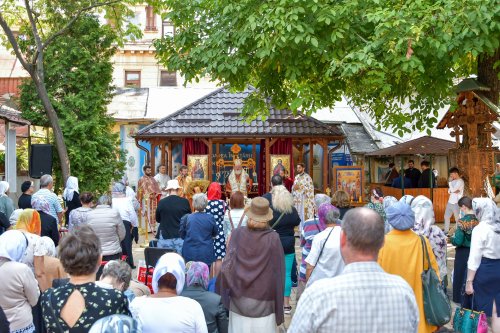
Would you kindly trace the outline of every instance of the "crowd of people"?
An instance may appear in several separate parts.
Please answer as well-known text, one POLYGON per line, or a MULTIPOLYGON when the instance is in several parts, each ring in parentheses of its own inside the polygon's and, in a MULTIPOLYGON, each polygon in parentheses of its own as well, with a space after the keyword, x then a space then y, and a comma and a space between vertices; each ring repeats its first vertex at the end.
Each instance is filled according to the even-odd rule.
POLYGON ((460 305, 473 294, 473 308, 488 315, 493 333, 500 333, 500 279, 500 211, 492 199, 463 197, 463 183, 456 168, 451 168, 450 195, 446 216, 455 215, 456 230, 448 235, 450 223, 442 231, 435 223, 433 202, 424 196, 395 198, 383 195, 381 188, 371 188, 369 202, 363 207, 352 207, 348 193, 339 190, 332 195, 315 194, 312 180, 299 162, 294 184, 286 184, 282 176, 275 174, 271 180, 271 191, 249 201, 237 185, 223 187, 215 182, 189 196, 186 185, 191 181, 184 166, 177 178, 170 178, 162 165, 154 178, 148 165, 136 195, 125 178, 110 185, 110 195, 101 195, 95 202, 93 193, 79 191, 78 178, 68 177, 61 201, 53 191, 54 183, 50 175, 41 176, 40 187, 36 192, 32 182, 23 183, 17 209, 8 195, 9 183, 0 181, 0 273, 4 280, 0 287, 0 331, 5 332, 200 332, 269 333, 283 327, 285 316, 293 316, 287 332, 434 332, 441 328, 426 319, 422 273, 431 268, 437 273, 442 290, 447 290, 450 276, 447 266, 447 243, 456 246, 452 283, 452 301, 460 305), (131 277, 135 264, 132 251, 133 240, 138 241, 138 214, 153 207, 157 227, 155 247, 167 249, 152 270, 151 291, 131 277), (295 287, 297 305, 294 310, 289 299, 295 287), (297 235, 302 254, 296 258, 297 235), (229 189, 227 201, 223 200, 222 188, 229 189))

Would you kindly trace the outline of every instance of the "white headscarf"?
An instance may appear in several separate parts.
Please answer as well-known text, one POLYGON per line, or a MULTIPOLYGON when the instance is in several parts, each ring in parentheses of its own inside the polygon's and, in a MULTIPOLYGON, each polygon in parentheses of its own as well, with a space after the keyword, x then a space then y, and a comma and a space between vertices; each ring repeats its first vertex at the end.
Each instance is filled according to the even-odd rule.
POLYGON ((500 211, 497 211, 497 207, 494 201, 489 198, 474 198, 472 203, 474 212, 480 223, 484 222, 488 224, 492 227, 494 232, 500 233, 500 216, 498 217, 495 215, 500 214, 500 211))
POLYGON ((63 198, 67 201, 71 201, 73 198, 74 192, 80 193, 79 192, 78 180, 75 176, 71 176, 67 178, 66 187, 63 193, 63 198))
POLYGON ((6 196, 6 192, 9 190, 9 183, 5 181, 0 181, 0 197, 5 196, 6 196))
POLYGON ((154 270, 152 280, 152 286, 154 293, 158 293, 158 282, 161 277, 167 273, 172 273, 177 280, 176 289, 177 295, 180 295, 184 287, 185 279, 185 263, 183 258, 179 255, 175 253, 166 253, 159 259, 154 270))
POLYGON ((17 230, 9 230, 0 235, 0 256, 16 262, 20 262, 23 257, 27 249, 28 241, 25 235, 21 231, 17 230))
POLYGON ((47 252, 46 255, 52 257, 56 257, 57 255, 55 246, 54 242, 51 238, 47 236, 44 236, 40 238, 40 240, 47 252))
POLYGON ((23 209, 18 209, 14 210, 9 218, 9 223, 10 221, 11 226, 15 226, 20 215, 23 211, 23 209))

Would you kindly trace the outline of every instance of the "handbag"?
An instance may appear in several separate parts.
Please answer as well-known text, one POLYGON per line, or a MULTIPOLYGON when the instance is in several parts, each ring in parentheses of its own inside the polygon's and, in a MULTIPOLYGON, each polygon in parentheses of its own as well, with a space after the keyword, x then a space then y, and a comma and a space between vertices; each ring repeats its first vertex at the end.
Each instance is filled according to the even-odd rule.
POLYGON ((472 310, 474 302, 474 296, 464 295, 464 299, 462 301, 461 306, 456 308, 455 313, 453 320, 453 328, 456 332, 461 333, 488 333, 488 327, 486 314, 482 311, 476 311, 472 310), (471 298, 472 300, 470 309, 462 302, 467 298, 471 298))
POLYGON ((441 285, 439 278, 434 269, 432 268, 424 236, 420 236, 423 252, 423 264, 424 270, 421 275, 422 280, 423 294, 424 312, 426 320, 429 324, 437 326, 442 326, 450 321, 451 317, 451 307, 450 302, 444 290, 441 285), (427 258, 428 267, 425 271, 425 258, 427 258))

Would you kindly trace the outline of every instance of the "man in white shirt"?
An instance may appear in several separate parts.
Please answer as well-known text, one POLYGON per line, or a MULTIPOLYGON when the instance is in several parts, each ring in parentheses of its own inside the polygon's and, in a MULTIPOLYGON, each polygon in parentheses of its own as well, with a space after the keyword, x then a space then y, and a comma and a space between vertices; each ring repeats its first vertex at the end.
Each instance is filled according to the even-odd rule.
POLYGON ((454 167, 449 170, 450 175, 449 184, 449 188, 448 193, 450 194, 448 202, 446 208, 444 216, 445 223, 444 228, 444 233, 448 235, 450 224, 450 219, 453 213, 455 223, 459 220, 460 214, 460 210, 458 204, 458 200, 463 196, 464 188, 464 181, 460 177, 458 168, 454 167))
POLYGON ((161 197, 162 199, 166 197, 168 195, 166 190, 168 181, 172 179, 170 177, 167 173, 167 170, 165 165, 161 164, 163 165, 159 165, 157 169, 158 173, 156 174, 154 178, 157 182, 161 191, 161 197))
POLYGON ((377 262, 378 253, 384 242, 384 222, 378 213, 368 208, 362 207, 349 210, 344 216, 340 238, 340 249, 346 265, 342 274, 336 277, 323 279, 316 282, 305 290, 299 301, 297 309, 287 333, 315 332, 319 333, 342 332, 377 332, 381 333, 392 332, 418 332, 419 312, 413 291, 406 281, 401 277, 385 273, 377 262))

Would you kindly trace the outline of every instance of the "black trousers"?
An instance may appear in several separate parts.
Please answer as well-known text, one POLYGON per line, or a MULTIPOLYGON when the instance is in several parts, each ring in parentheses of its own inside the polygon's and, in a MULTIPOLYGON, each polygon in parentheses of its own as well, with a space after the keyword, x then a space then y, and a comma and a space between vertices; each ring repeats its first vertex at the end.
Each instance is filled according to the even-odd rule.
POLYGON ((131 231, 132 227, 131 222, 124 220, 123 219, 123 223, 125 227, 126 232, 125 237, 122 241, 121 243, 122 251, 123 255, 127 256, 126 262, 132 267, 130 268, 134 268, 134 264, 132 250, 132 236, 131 231))

